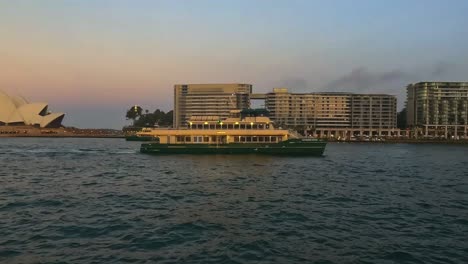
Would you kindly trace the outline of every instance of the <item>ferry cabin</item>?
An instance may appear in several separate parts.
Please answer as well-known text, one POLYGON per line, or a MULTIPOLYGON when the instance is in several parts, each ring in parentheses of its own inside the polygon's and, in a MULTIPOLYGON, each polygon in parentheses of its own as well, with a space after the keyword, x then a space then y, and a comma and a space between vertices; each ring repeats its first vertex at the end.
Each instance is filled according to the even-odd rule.
POLYGON ((194 116, 189 121, 187 128, 181 129, 146 129, 138 134, 142 136, 151 136, 159 138, 159 143, 164 144, 221 144, 242 143, 269 144, 281 142, 288 139, 288 130, 279 129, 275 129, 272 123, 268 117, 254 117, 234 118, 229 118, 221 120, 214 116, 194 116))

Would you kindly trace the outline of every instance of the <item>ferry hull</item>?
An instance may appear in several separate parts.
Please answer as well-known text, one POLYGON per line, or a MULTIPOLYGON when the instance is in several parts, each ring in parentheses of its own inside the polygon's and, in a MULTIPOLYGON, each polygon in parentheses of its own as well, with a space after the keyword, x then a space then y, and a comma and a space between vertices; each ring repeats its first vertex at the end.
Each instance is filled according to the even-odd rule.
POLYGON ((151 136, 141 136, 131 135, 133 136, 128 136, 126 137, 126 141, 154 141, 154 138, 151 136))
POLYGON ((272 155, 297 156, 322 156, 325 149, 326 142, 309 142, 305 143, 291 142, 286 141, 281 143, 271 144, 235 144, 237 143, 220 145, 202 144, 170 144, 148 143, 141 144, 141 153, 160 155, 181 154, 197 154, 201 155, 210 154, 249 154, 272 155))

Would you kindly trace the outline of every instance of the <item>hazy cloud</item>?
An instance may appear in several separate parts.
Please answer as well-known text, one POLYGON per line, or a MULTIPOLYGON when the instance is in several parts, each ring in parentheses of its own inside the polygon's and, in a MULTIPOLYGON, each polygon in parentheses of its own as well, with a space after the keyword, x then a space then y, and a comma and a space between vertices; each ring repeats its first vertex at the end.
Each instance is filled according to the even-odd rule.
POLYGON ((309 85, 307 80, 306 80, 302 78, 285 78, 277 82, 278 83, 278 87, 277 85, 276 88, 283 87, 290 89, 292 91, 300 91, 307 90, 309 85))
POLYGON ((324 86, 324 90, 331 91, 367 92, 380 92, 393 93, 401 91, 408 83, 422 81, 433 80, 437 80, 453 70, 455 65, 445 62, 439 62, 427 68, 409 70, 399 69, 393 69, 382 72, 378 72, 372 71, 365 67, 354 68, 350 73, 333 80, 324 86))
POLYGON ((432 71, 431 70, 431 75, 435 77, 440 77, 447 73, 448 73, 455 68, 455 65, 453 64, 441 61, 434 65, 432 71))
POLYGON ((396 83, 401 82, 407 82, 411 80, 414 76, 413 74, 396 69, 384 72, 370 72, 367 68, 363 67, 359 67, 354 69, 349 73, 341 77, 330 82, 325 86, 326 90, 341 91, 364 92, 368 92, 375 89, 380 91, 379 87, 385 86, 396 83))

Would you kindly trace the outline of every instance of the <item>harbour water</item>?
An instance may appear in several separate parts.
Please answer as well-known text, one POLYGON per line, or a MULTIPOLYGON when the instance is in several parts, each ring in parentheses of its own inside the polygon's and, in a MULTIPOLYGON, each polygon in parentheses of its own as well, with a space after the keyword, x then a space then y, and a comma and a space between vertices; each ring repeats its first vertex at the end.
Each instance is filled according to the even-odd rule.
POLYGON ((301 263, 468 263, 468 146, 462 145, 341 143, 328 144, 324 157, 216 156, 151 156, 138 153, 139 143, 117 139, 12 138, 0 140, 0 263, 301 263))

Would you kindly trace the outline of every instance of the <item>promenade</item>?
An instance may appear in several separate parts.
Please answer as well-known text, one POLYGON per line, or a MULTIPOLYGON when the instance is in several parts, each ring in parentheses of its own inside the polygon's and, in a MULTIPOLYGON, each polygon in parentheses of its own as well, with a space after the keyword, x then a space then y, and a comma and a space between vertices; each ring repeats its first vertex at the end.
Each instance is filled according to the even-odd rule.
POLYGON ((90 129, 68 128, 63 127, 61 128, 40 128, 25 126, 5 126, 0 128, 0 138, 3 137, 56 137, 95 138, 124 138, 124 134, 121 130, 107 129, 90 129))

